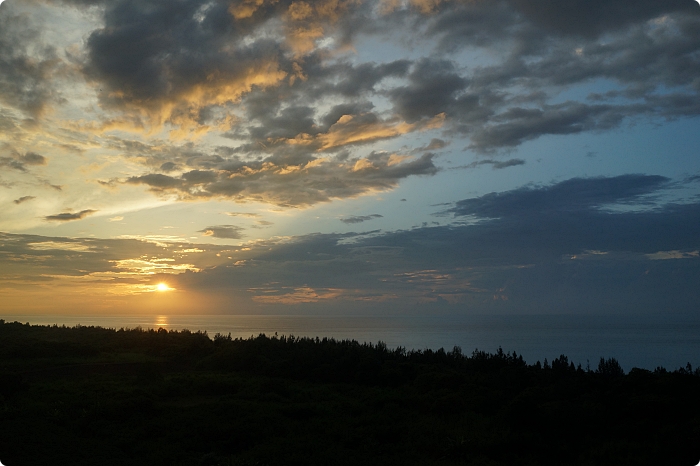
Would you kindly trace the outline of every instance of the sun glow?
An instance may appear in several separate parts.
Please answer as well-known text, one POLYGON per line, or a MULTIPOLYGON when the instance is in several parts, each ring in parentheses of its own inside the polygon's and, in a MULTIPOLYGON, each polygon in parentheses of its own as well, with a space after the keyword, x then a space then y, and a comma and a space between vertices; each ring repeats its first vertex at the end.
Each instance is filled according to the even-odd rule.
POLYGON ((167 284, 163 283, 159 283, 158 285, 157 283, 156 289, 157 291, 162 292, 168 291, 172 289, 167 284))

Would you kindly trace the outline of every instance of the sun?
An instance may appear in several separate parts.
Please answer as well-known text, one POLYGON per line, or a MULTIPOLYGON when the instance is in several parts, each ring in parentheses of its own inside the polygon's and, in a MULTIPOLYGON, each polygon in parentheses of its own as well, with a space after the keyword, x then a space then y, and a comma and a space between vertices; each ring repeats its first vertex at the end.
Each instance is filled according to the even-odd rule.
POLYGON ((162 292, 170 290, 169 286, 167 284, 163 283, 159 283, 156 287, 157 291, 161 291, 162 292))

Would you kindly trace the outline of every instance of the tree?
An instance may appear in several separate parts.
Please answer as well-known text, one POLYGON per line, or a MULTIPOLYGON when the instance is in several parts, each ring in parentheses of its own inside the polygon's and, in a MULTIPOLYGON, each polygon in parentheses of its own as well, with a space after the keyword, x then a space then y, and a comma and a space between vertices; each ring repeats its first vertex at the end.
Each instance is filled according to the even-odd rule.
POLYGON ((614 358, 605 359, 601 357, 599 363, 596 373, 605 376, 613 377, 617 376, 621 376, 625 373, 618 361, 614 358))

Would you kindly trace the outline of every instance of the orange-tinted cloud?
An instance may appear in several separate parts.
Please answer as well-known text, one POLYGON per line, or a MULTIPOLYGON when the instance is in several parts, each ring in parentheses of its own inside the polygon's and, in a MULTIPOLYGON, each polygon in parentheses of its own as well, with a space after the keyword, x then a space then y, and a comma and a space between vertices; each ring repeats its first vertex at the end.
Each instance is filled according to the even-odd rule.
POLYGON ((432 175, 438 171, 433 162, 434 154, 426 154, 416 159, 389 153, 373 153, 363 158, 344 159, 307 157, 305 161, 297 162, 270 159, 261 162, 235 163, 221 163, 217 169, 187 171, 178 176, 153 173, 127 178, 124 183, 147 185, 153 192, 166 196, 174 194, 183 199, 227 198, 242 202, 255 201, 286 207, 304 207, 331 200, 353 197, 394 188, 401 179, 413 175, 432 175))
MULTIPOLYGON (((314 289, 310 287, 297 288, 292 291, 280 294, 271 294, 257 295, 253 297, 253 301, 263 304, 283 304, 287 305, 320 302, 318 301, 336 299, 342 295, 343 291, 340 289, 314 289)), ((258 292, 259 290, 251 289, 250 292, 258 292)), ((268 292, 272 290, 261 290, 261 291, 268 292)))

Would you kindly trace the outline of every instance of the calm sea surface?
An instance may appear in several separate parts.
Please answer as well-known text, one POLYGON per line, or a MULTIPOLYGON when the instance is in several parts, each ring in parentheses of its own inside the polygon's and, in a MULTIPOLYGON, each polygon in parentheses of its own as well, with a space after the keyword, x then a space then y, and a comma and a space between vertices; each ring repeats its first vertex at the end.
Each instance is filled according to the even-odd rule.
POLYGON ((615 357, 625 370, 637 367, 652 369, 658 366, 675 369, 689 362, 695 367, 700 366, 700 317, 638 316, 609 317, 595 316, 489 316, 431 317, 401 316, 379 317, 353 316, 168 316, 119 316, 105 317, 26 315, 0 315, 3 320, 44 325, 67 325, 101 326, 108 328, 155 328, 201 330, 213 337, 216 333, 229 334, 235 338, 247 338, 258 334, 330 337, 368 342, 384 341, 390 348, 402 346, 408 349, 430 349, 461 347, 464 353, 469 353, 476 348, 494 353, 500 345, 506 352, 517 351, 529 364, 546 358, 550 361, 561 354, 586 367, 587 360, 594 369, 601 357, 615 357))

